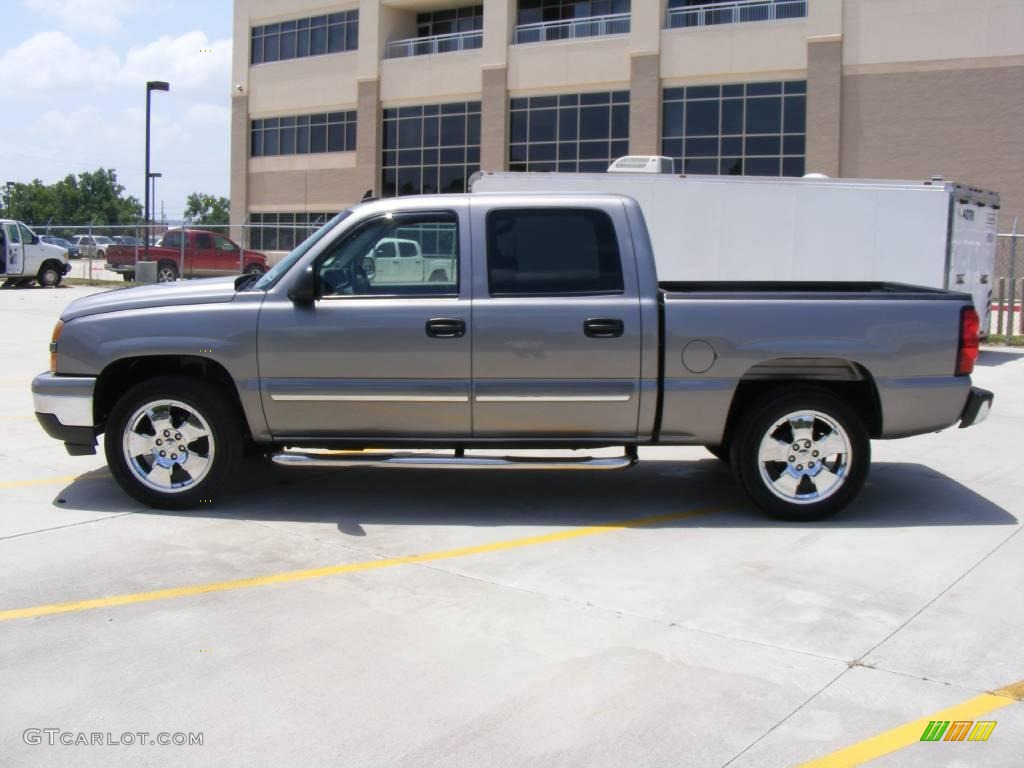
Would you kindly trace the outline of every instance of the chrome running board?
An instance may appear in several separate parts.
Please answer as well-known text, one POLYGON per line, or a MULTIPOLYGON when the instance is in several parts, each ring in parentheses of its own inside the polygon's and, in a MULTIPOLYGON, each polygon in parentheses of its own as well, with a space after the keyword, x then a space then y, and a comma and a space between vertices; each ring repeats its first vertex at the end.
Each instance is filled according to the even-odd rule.
POLYGON ((369 467, 423 469, 539 470, 594 470, 603 471, 627 469, 637 462, 636 456, 628 454, 614 457, 513 457, 446 455, 403 453, 350 453, 346 452, 322 453, 280 452, 272 456, 272 462, 280 466, 321 468, 328 467, 369 467))

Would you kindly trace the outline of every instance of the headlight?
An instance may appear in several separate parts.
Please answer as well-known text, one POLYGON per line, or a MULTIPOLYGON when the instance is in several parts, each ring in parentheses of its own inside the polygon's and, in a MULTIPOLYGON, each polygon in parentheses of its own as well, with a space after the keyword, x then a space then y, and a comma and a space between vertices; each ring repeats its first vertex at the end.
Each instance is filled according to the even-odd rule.
POLYGON ((64 320, 59 320, 54 327, 49 347, 50 355, 50 372, 55 374, 57 366, 57 344, 64 326, 64 320))

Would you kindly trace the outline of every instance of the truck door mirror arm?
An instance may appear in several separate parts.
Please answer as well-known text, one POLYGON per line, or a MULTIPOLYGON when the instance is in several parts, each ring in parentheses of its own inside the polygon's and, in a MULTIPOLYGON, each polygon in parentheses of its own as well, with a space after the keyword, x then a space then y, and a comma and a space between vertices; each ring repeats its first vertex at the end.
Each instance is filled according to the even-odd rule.
POLYGON ((304 305, 312 304, 316 298, 316 281, 313 265, 309 265, 300 271, 294 283, 288 291, 288 296, 295 304, 304 305))

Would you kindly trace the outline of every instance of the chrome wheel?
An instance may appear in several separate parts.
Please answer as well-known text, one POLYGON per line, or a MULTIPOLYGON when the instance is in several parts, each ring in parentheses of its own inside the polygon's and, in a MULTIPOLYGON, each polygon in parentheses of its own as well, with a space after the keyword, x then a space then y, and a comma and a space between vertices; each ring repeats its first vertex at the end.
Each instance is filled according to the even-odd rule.
POLYGON ((793 504, 814 504, 832 496, 842 487, 849 476, 852 464, 852 445, 849 435, 835 419, 819 411, 807 410, 791 413, 775 421, 762 437, 758 450, 758 467, 766 487, 777 497, 793 504))
POLYGON ((128 420, 122 437, 122 450, 128 469, 137 480, 148 488, 163 493, 178 493, 192 488, 204 479, 213 464, 215 443, 212 431, 206 420, 195 408, 177 400, 161 399, 146 404, 136 410, 128 420))

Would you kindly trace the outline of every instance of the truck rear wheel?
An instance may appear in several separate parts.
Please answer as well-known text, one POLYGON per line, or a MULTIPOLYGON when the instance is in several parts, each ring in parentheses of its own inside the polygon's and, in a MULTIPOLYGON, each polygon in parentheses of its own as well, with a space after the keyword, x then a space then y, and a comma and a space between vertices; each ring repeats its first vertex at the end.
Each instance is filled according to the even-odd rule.
POLYGON ((220 487, 230 478, 240 461, 243 442, 239 423, 233 419, 233 410, 225 407, 223 394, 205 382, 182 376, 162 376, 141 383, 130 389, 116 404, 108 417, 104 445, 107 462, 116 481, 127 494, 149 506, 164 509, 187 509, 212 499, 220 487))
POLYGON ((731 447, 731 463, 739 480, 754 503, 773 517, 791 521, 810 521, 823 519, 841 510, 858 494, 866 479, 870 462, 870 440, 866 429, 858 415, 848 404, 822 389, 807 388, 778 395, 755 407, 740 425, 739 432, 731 447))

